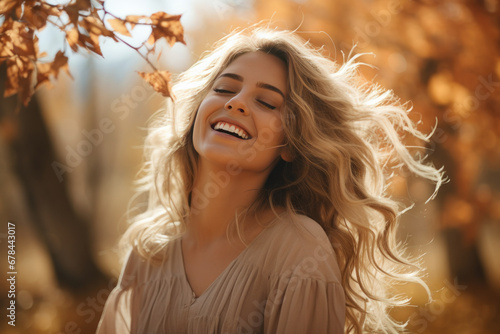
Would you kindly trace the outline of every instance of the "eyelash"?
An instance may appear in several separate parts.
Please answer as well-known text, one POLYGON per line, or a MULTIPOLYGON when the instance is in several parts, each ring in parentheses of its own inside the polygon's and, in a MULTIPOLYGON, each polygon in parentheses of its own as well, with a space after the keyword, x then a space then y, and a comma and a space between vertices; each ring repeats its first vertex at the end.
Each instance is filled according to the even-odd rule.
MULTIPOLYGON (((227 90, 223 89, 213 88, 214 92, 222 94, 234 94, 234 92, 227 90)), ((272 110, 276 109, 276 107, 261 100, 257 100, 257 102, 258 102, 265 107, 272 110)))
POLYGON ((257 100, 259 103, 263 105, 267 108, 272 110, 276 109, 276 107, 265 102, 260 100, 257 100))
POLYGON ((213 90, 217 93, 223 93, 221 94, 230 93, 234 93, 234 92, 222 89, 214 88, 213 90))

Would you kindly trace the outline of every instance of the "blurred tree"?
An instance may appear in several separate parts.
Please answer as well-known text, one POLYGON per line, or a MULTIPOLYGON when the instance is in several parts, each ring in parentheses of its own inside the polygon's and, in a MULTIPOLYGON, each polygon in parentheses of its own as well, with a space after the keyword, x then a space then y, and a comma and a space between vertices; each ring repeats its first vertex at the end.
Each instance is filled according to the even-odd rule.
MULTIPOLYGON (((99 39, 106 38, 126 45, 135 50, 153 69, 152 73, 138 72, 155 90, 166 97, 170 97, 170 73, 158 70, 148 57, 155 52, 157 40, 164 39, 171 45, 177 42, 184 43, 180 15, 170 15, 164 12, 156 12, 150 16, 130 15, 123 19, 107 11, 102 0, 73 0, 66 3, 56 4, 38 0, 2 0, 0 4, 0 100, 0 132, 8 147, 7 155, 12 159, 13 172, 19 179, 30 216, 35 228, 42 239, 52 259, 57 280, 61 286, 75 290, 104 283, 104 276, 98 268, 92 256, 90 225, 91 217, 82 217, 78 215, 70 198, 67 185, 61 176, 67 166, 58 162, 49 131, 37 100, 32 98, 35 90, 52 78, 57 78, 61 69, 68 71, 66 51, 68 46, 74 53, 83 50, 102 56, 99 39), (63 50, 59 50, 52 61, 40 61, 48 55, 38 50, 38 32, 48 25, 54 25, 62 31, 66 42, 63 50), (130 35, 136 25, 145 25, 151 29, 149 38, 138 46, 133 46, 121 37, 130 35), (112 29, 106 28, 105 18, 112 29)), ((89 178, 94 186, 99 181, 98 160, 91 158, 89 178)), ((93 127, 96 116, 91 111, 86 119, 93 127)))
MULTIPOLYGON (((62 287, 77 290, 104 283, 105 278, 96 265, 93 259, 91 245, 90 224, 77 214, 68 195, 67 185, 65 181, 60 182, 52 166, 53 162, 57 160, 48 129, 43 117, 39 103, 34 99, 18 112, 15 111, 17 103, 16 97, 3 98, 0 105, 0 127, 11 131, 2 132, 3 138, 6 143, 14 174, 18 177, 33 226, 44 243, 52 259, 55 274, 58 281, 62 287)), ((0 68, 0 83, 5 82, 6 68, 3 64, 0 68)), ((4 91, 3 84, 1 84, 0 93, 4 91)))

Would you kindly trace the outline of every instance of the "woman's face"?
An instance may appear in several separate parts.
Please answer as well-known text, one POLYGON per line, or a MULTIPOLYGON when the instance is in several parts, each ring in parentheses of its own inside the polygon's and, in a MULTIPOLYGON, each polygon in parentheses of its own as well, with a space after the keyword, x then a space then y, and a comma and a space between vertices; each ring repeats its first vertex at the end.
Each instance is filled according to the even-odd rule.
POLYGON ((257 51, 240 55, 218 76, 209 92, 200 105, 196 118, 193 131, 193 139, 194 147, 201 159, 205 159, 211 163, 236 165, 243 170, 258 172, 269 172, 279 160, 283 149, 284 137, 280 115, 284 108, 287 84, 287 70, 285 65, 278 57, 257 51))

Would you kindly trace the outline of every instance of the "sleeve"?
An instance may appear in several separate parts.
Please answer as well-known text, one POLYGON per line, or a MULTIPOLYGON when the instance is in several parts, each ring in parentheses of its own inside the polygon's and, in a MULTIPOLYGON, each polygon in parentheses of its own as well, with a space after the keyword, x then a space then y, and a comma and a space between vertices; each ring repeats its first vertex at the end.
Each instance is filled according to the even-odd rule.
POLYGON ((124 265, 117 285, 111 292, 104 307, 102 315, 97 328, 96 334, 124 334, 131 333, 131 320, 133 304, 132 296, 133 292, 132 285, 133 287, 135 281, 134 258, 132 250, 128 255, 124 265))
POLYGON ((264 333, 272 334, 279 334, 284 333, 288 334, 301 333, 330 334, 340 334, 344 333, 345 314, 345 298, 343 289, 338 282, 330 282, 315 278, 293 277, 280 279, 276 285, 275 290, 265 307, 265 315, 266 319, 264 329, 264 333))

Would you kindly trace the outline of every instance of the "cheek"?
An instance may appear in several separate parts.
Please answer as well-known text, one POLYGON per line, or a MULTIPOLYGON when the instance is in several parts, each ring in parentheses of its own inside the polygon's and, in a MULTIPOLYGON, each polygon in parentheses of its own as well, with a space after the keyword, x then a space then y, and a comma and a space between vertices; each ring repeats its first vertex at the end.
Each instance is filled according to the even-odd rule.
POLYGON ((278 114, 274 116, 267 118, 264 122, 262 129, 259 134, 259 139, 260 137, 262 143, 272 145, 278 145, 282 143, 284 139, 284 134, 281 119, 278 114))

